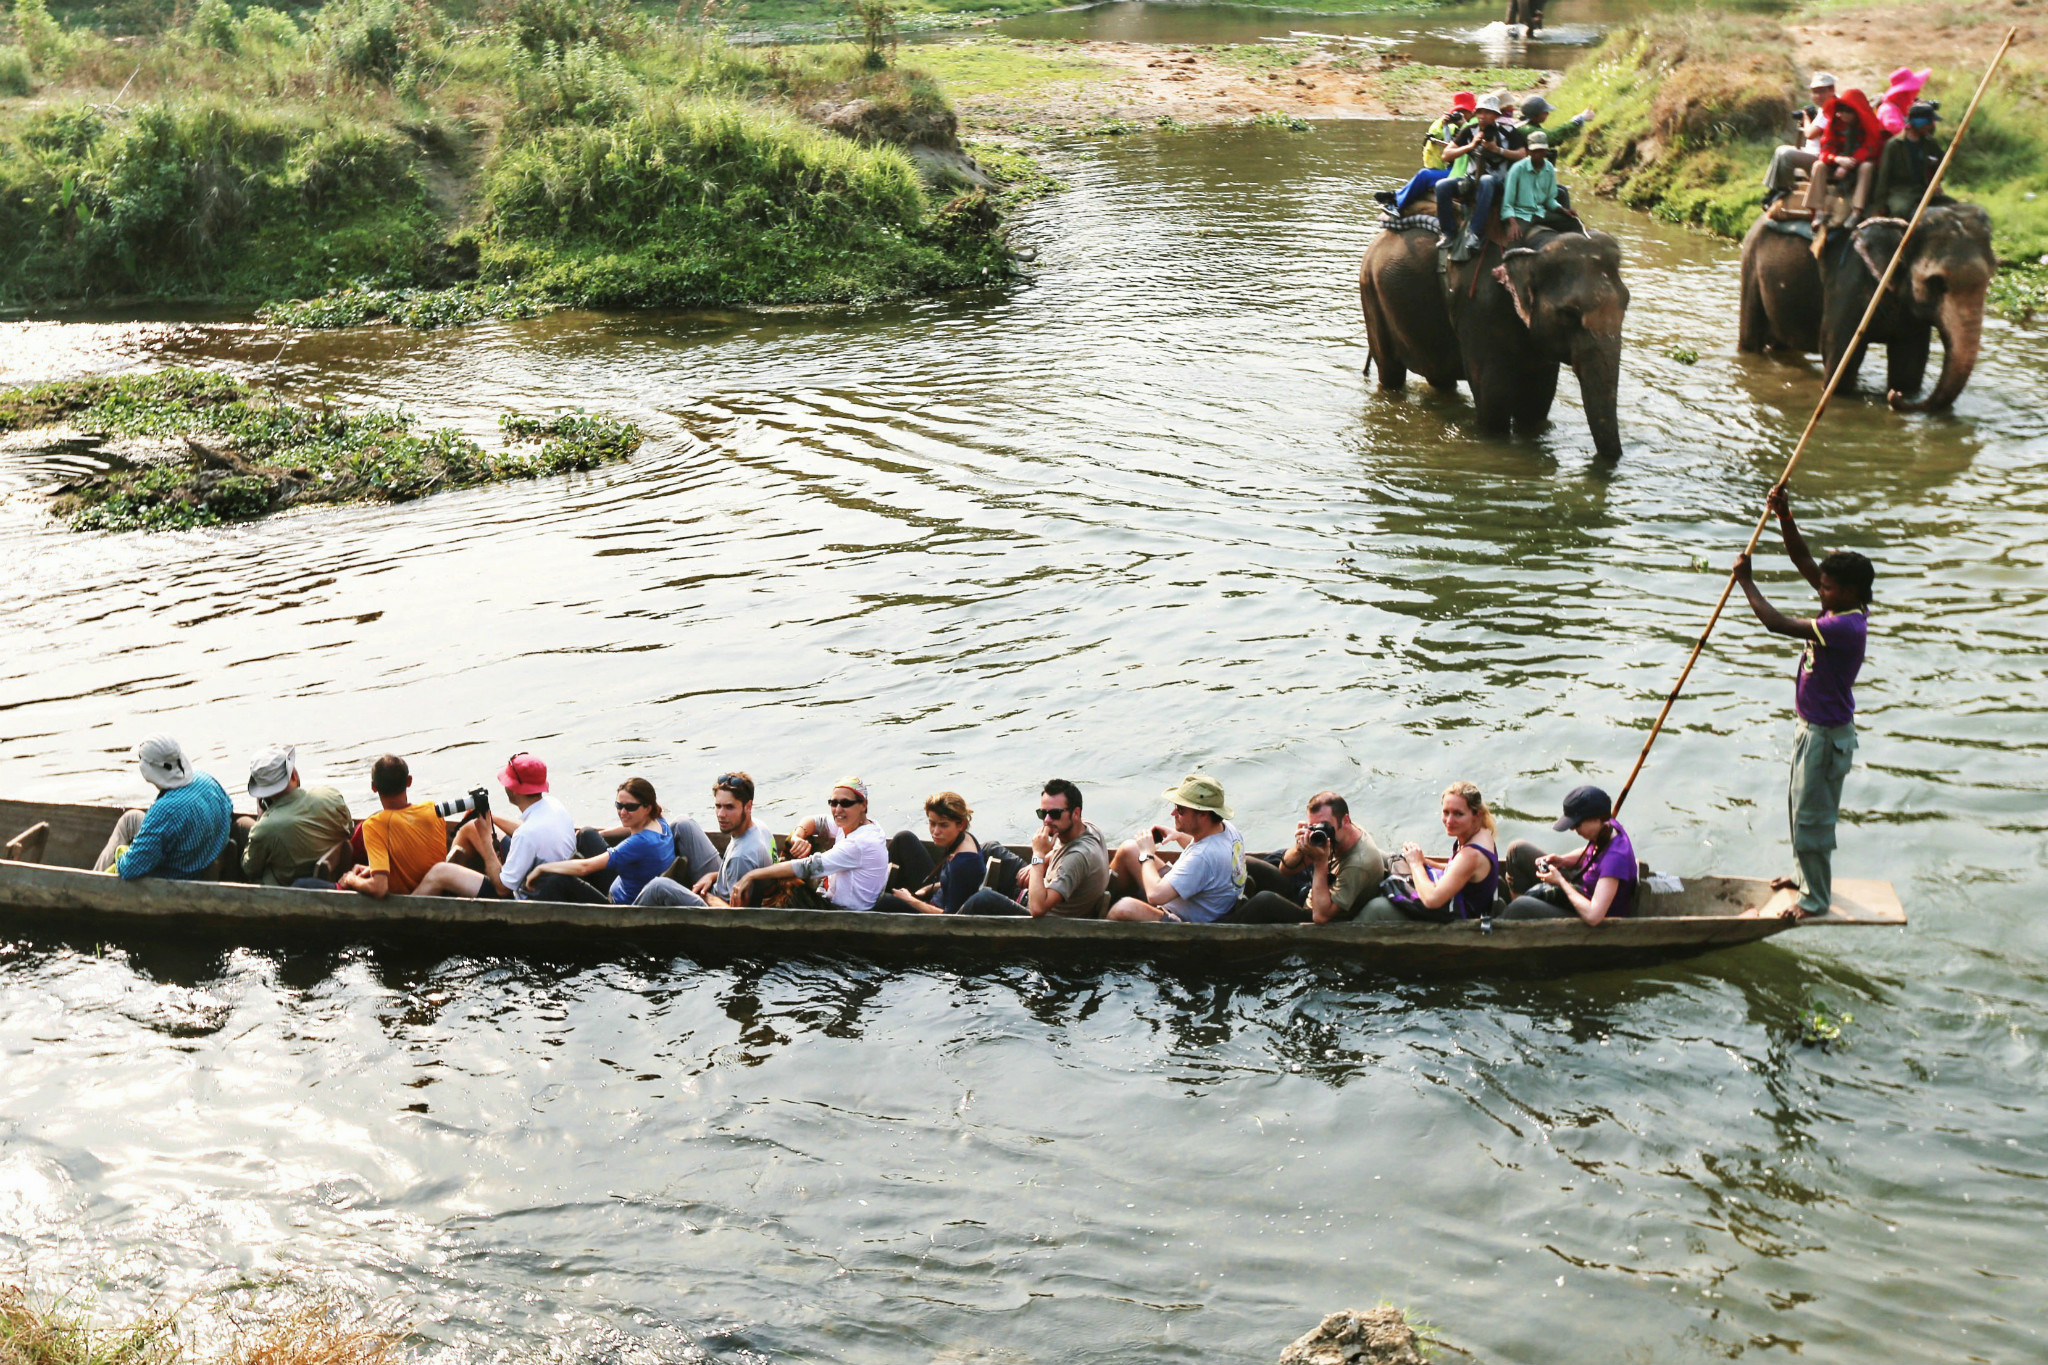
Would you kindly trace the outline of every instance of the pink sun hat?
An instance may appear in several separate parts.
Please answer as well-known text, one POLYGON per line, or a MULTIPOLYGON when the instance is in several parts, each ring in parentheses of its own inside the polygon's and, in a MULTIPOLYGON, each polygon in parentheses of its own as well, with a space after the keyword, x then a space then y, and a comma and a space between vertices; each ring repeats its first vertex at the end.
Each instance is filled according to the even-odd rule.
POLYGON ((1931 68, 1922 70, 1917 73, 1906 67, 1901 67, 1893 72, 1889 79, 1889 87, 1882 98, 1888 100, 1899 94, 1916 95, 1927 84, 1932 74, 1931 68))

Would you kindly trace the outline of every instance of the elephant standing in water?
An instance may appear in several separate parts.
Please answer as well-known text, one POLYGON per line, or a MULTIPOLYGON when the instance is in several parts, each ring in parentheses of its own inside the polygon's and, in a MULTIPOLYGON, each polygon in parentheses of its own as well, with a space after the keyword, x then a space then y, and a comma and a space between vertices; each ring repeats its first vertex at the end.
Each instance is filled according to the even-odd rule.
POLYGON ((1359 287, 1370 352, 1367 368, 1378 367, 1382 389, 1401 390, 1411 369, 1439 390, 1454 394, 1465 366, 1452 324, 1437 267, 1438 236, 1434 219, 1407 219, 1384 228, 1370 243, 1361 265, 1359 287))
POLYGON ((1847 351, 1879 279, 1904 237, 1905 223, 1892 217, 1869 220, 1848 232, 1831 233, 1817 263, 1808 238, 1774 229, 1760 216, 1743 242, 1739 345, 1745 352, 1779 348, 1822 353, 1825 375, 1846 361, 1843 385, 1854 383, 1868 346, 1881 343, 1887 349, 1887 389, 1892 406, 1905 411, 1951 406, 1969 380, 1979 352, 1986 293, 1996 266, 1988 214, 1978 205, 1956 203, 1927 210, 1864 339, 1852 355, 1847 351), (1924 380, 1933 332, 1939 330, 1944 349, 1943 368, 1926 400, 1910 401, 1924 380))
POLYGON ((1597 456, 1608 461, 1621 456, 1617 403, 1623 323, 1630 295, 1620 276, 1620 248, 1612 237, 1601 232, 1555 233, 1532 232, 1528 245, 1509 248, 1498 266, 1488 266, 1489 250, 1469 261, 1449 263, 1444 281, 1452 320, 1463 353, 1465 373, 1482 430, 1532 432, 1545 424, 1556 392, 1560 365, 1569 364, 1575 371, 1597 456))

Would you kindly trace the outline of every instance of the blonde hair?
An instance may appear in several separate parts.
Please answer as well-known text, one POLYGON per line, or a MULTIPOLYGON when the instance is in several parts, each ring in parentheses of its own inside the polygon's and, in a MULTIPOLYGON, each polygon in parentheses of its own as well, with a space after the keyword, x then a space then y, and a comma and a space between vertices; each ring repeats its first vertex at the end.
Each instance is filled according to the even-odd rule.
POLYGON ((1479 818, 1484 828, 1490 833, 1498 833, 1495 818, 1486 805, 1479 788, 1469 781, 1458 781, 1449 785, 1442 794, 1446 797, 1455 795, 1462 799, 1470 810, 1479 818))
POLYGON ((926 814, 960 824, 964 828, 970 825, 973 812, 962 795, 951 791, 943 791, 927 797, 924 806, 926 814))

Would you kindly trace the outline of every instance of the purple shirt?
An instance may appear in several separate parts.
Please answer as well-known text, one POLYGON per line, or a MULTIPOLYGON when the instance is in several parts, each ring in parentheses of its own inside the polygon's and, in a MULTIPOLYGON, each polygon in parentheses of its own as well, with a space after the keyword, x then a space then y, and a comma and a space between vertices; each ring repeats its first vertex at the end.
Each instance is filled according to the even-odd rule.
POLYGON ((1601 878, 1614 877, 1620 882, 1616 896, 1607 913, 1611 917, 1628 916, 1633 910, 1640 873, 1639 865, 1628 834, 1618 821, 1610 821, 1611 839, 1597 855, 1590 844, 1581 857, 1579 864, 1583 892, 1590 900, 1601 878))
POLYGON ((1867 610, 1861 609, 1841 614, 1824 614, 1812 622, 1813 636, 1806 644, 1799 666, 1795 690, 1795 709, 1801 718, 1813 726, 1832 727, 1852 723, 1855 710, 1853 685, 1865 657, 1867 634, 1867 610))

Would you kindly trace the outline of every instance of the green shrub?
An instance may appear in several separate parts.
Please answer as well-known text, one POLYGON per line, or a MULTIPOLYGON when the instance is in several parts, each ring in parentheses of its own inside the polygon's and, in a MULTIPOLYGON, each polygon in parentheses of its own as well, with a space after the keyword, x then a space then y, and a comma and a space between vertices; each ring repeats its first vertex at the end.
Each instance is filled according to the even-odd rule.
POLYGON ((251 5, 235 27, 239 46, 270 46, 289 49, 298 47, 303 35, 296 21, 288 14, 276 9, 260 5, 251 5))
POLYGON ((609 123, 625 117, 639 105, 639 86, 618 56, 592 39, 563 51, 549 44, 536 61, 514 68, 513 83, 518 106, 513 126, 544 125, 566 122, 609 123))
POLYGON ((542 296, 593 306, 657 306, 710 303, 862 301, 975 283, 1007 274, 1010 260, 993 226, 977 221, 966 226, 932 213, 912 162, 895 147, 868 147, 827 135, 790 117, 728 102, 669 97, 651 101, 629 119, 606 126, 570 125, 546 129, 500 152, 488 176, 479 273, 490 280, 512 278, 542 296))
POLYGON ((72 40, 63 27, 50 13, 44 0, 14 0, 13 17, 18 41, 35 68, 45 71, 58 70, 73 49, 72 40))
POLYGON ((30 95, 34 90, 32 66, 26 50, 17 45, 0 45, 0 96, 20 97, 30 95))
POLYGON ((621 0, 495 0, 486 12, 489 22, 535 58, 551 48, 564 53, 588 43, 617 47, 637 36, 642 26, 621 0))
POLYGON ((120 121, 77 106, 39 112, 22 128, 14 148, 0 142, 0 238, 11 245, 0 257, 0 301, 31 302, 52 297, 54 290, 178 297, 308 294, 357 275, 410 278, 424 266, 439 235, 416 172, 418 152, 399 134, 336 117, 255 112, 241 106, 206 103, 188 106, 144 105, 120 121))
POLYGON ((238 31, 232 6, 225 0, 201 0, 187 24, 187 31, 199 45, 230 53, 238 49, 238 31))
POLYGON ((328 69, 343 81, 356 84, 391 84, 409 67, 416 70, 433 58, 445 28, 445 20, 420 0, 343 0, 322 10, 314 28, 328 69))
POLYGON ((844 0, 850 35, 861 47, 863 67, 869 70, 881 70, 887 67, 898 42, 898 10, 893 0, 844 0))

